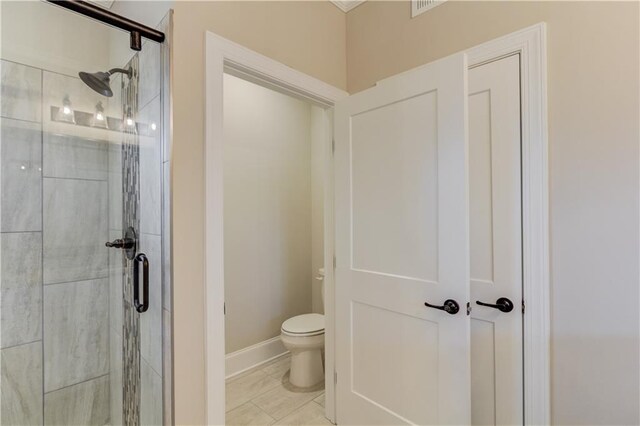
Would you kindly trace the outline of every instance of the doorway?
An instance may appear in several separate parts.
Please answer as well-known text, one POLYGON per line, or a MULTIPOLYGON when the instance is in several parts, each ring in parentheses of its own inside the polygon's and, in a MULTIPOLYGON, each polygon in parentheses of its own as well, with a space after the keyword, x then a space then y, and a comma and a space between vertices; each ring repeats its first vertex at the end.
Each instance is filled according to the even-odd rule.
MULTIPOLYGON (((471 318, 463 319, 475 310, 478 315, 484 311, 494 315, 510 313, 511 315, 521 315, 522 327, 520 345, 525 356, 520 356, 519 365, 523 366, 515 376, 525 383, 518 384, 524 410, 518 408, 516 416, 524 419, 526 423, 545 423, 548 418, 548 348, 549 348, 549 334, 548 334, 548 247, 547 213, 546 212, 547 181, 546 181, 545 75, 544 75, 544 24, 535 26, 501 38, 467 51, 468 61, 451 61, 452 69, 435 71, 431 79, 418 79, 414 82, 422 87, 412 94, 412 84, 398 83, 395 76, 379 82, 376 87, 352 98, 359 97, 362 101, 340 101, 345 98, 344 94, 336 98, 331 104, 338 102, 338 110, 348 102, 353 102, 362 111, 352 117, 349 125, 352 131, 358 122, 367 121, 358 131, 392 122, 411 123, 416 126, 424 125, 425 116, 414 117, 415 107, 425 108, 437 105, 438 99, 428 95, 433 90, 426 87, 441 77, 443 82, 449 78, 458 78, 458 71, 466 73, 470 64, 473 68, 515 55, 519 55, 519 74, 518 78, 521 110, 521 191, 522 266, 521 294, 518 302, 517 293, 508 298, 512 305, 507 313, 502 310, 501 296, 475 293, 472 296, 471 269, 461 281, 458 297, 448 299, 444 287, 440 287, 441 293, 427 292, 417 297, 408 297, 408 287, 399 285, 396 292, 371 289, 360 294, 369 299, 358 302, 344 303, 356 293, 345 287, 346 280, 352 279, 357 274, 370 273, 379 266, 378 274, 366 284, 385 286, 383 280, 416 281, 416 290, 420 294, 420 283, 437 282, 438 276, 431 273, 438 268, 424 269, 430 265, 420 264, 414 269, 407 269, 407 258, 383 256, 389 245, 367 244, 366 240, 372 233, 362 232, 368 225, 370 230, 376 231, 381 228, 366 218, 371 215, 350 215, 363 220, 358 226, 339 224, 335 236, 360 235, 365 238, 359 243, 359 253, 354 252, 346 245, 342 248, 347 255, 341 260, 339 253, 337 257, 338 275, 336 286, 343 294, 326 293, 329 300, 327 317, 334 318, 341 327, 327 322, 327 332, 332 327, 340 332, 354 330, 353 308, 361 319, 357 324, 359 334, 347 336, 346 340, 338 334, 337 351, 335 356, 344 358, 342 362, 330 369, 330 354, 327 355, 327 372, 334 372, 333 382, 354 394, 354 400, 339 395, 329 398, 329 388, 327 388, 327 416, 333 421, 345 424, 362 421, 370 423, 378 421, 384 422, 415 423, 415 419, 422 418, 419 411, 411 412, 422 404, 411 400, 410 396, 418 397, 419 392, 401 393, 408 398, 398 399, 398 393, 389 392, 389 389, 374 381, 395 368, 401 377, 428 392, 434 389, 422 385, 429 381, 416 381, 408 370, 403 373, 403 365, 396 360, 406 358, 404 351, 415 341, 412 337, 426 333, 438 341, 434 327, 425 323, 436 324, 435 329, 451 327, 463 332, 461 342, 468 342, 459 346, 452 340, 450 342, 456 350, 443 350, 432 362, 437 368, 429 373, 428 365, 421 374, 431 377, 442 375, 441 372, 449 370, 437 366, 443 362, 450 366, 457 363, 454 376, 444 374, 438 382, 446 385, 442 389, 437 389, 430 401, 438 401, 427 415, 445 422, 446 407, 455 407, 461 423, 471 423, 473 418, 482 419, 488 413, 476 410, 476 414, 472 415, 471 318), (394 325, 415 331, 404 336, 408 339, 387 346, 389 356, 385 359, 369 360, 364 354, 380 355, 381 351, 363 351, 357 360, 349 353, 345 357, 344 347, 358 348, 359 343, 380 340, 380 334, 386 331, 387 343, 397 340, 394 325), (377 92, 389 95, 389 99, 399 96, 406 101, 407 108, 393 100, 380 105, 369 105, 369 108, 365 104, 373 99, 369 93, 377 92), (344 370, 346 364, 361 369, 369 368, 371 374, 360 374, 357 383, 353 381, 353 371, 344 370), (404 313, 394 312, 395 305, 403 296, 408 304, 404 313), (375 118, 373 115, 391 112, 398 117, 389 121, 384 117, 375 118), (454 392, 455 387, 445 383, 453 377, 453 381, 462 385, 454 392), (376 303, 383 303, 389 306, 374 313, 376 303), (409 306, 414 299, 422 299, 420 306, 409 306), (331 311, 331 300, 338 304, 338 312, 331 311), (350 410, 357 417, 343 416, 343 410, 350 410), (368 411, 367 404, 375 408, 373 417, 368 411), (335 416, 335 405, 332 407, 328 405, 338 403, 338 417, 335 416), (357 398, 360 398, 361 408, 354 407, 357 398), (403 410, 407 415, 394 416, 394 409, 398 414, 403 410), (464 321, 454 326, 454 319, 464 321), (343 303, 343 313, 340 313, 340 303, 343 303), (351 314, 345 314, 345 309, 351 309, 351 314)), ((379 184, 372 184, 371 179, 359 180, 356 186, 344 185, 345 145, 349 150, 358 149, 353 142, 346 145, 340 138, 347 134, 346 121, 339 117, 342 112, 336 111, 335 177, 343 176, 335 183, 337 205, 332 211, 339 217, 345 213, 343 210, 350 202, 346 199, 355 193, 347 191, 357 189, 359 195, 355 205, 359 203, 360 213, 377 212, 381 214, 390 210, 383 205, 376 209, 372 197, 380 188, 388 188, 387 195, 402 202, 401 191, 393 191, 410 187, 405 185, 388 185, 389 179, 379 180, 389 172, 384 168, 368 167, 377 162, 369 154, 379 155, 378 160, 391 162, 384 164, 393 165, 393 162, 425 158, 411 154, 411 146, 408 152, 398 156, 396 152, 382 152, 389 147, 381 143, 380 150, 357 151, 364 155, 358 165, 360 168, 358 177, 369 176, 379 184), (342 174, 337 169, 342 167, 342 174)), ((230 63, 245 72, 248 67, 255 73, 257 68, 260 79, 268 84, 290 81, 289 87, 295 88, 294 80, 273 78, 274 62, 236 45, 230 47, 211 34, 211 49, 208 49, 207 64, 209 84, 208 86, 208 111, 213 112, 213 124, 208 127, 208 157, 210 159, 220 153, 215 151, 220 147, 210 143, 221 136, 220 127, 214 120, 220 120, 221 103, 216 92, 220 88, 220 75, 230 63), (253 57, 255 59, 250 67, 245 64, 253 57)), ((220 368, 223 365, 223 358, 213 345, 215 339, 208 339, 209 422, 215 422, 224 407, 220 404, 220 383, 223 383, 224 375, 220 368)), ((219 310, 223 300, 216 299, 217 292, 220 291, 219 283, 224 279, 219 274, 221 249, 213 235, 208 238, 207 258, 208 305, 219 310)), ((215 184, 208 188, 209 208, 206 220, 209 220, 208 231, 216 229, 221 222, 220 206, 211 203, 217 197, 220 199, 220 177, 211 166, 216 164, 212 161, 207 163, 208 186, 212 181, 215 184)), ((465 177, 461 181, 450 173, 455 167, 445 167, 440 169, 449 174, 448 189, 451 189, 451 184, 462 190, 462 186, 469 185, 466 167, 458 173, 458 177, 465 177)), ((455 93, 459 102, 465 104, 470 101, 467 99, 466 83, 449 85, 451 93, 455 93), (464 86, 464 91, 456 92, 464 86)), ((412 241, 414 235, 399 222, 397 229, 389 229, 389 237, 400 234, 407 236, 397 241, 412 241)), ((450 221, 463 218, 465 206, 460 206, 458 213, 442 212, 436 216, 450 221)), ((436 226, 434 236, 444 231, 448 238, 456 232, 456 225, 438 229, 438 221, 431 222, 436 226)), ((209 333, 222 330, 218 317, 208 317, 209 333)), ((466 122, 466 110, 443 108, 442 111, 459 111, 459 121, 457 117, 454 121, 466 122)), ((470 265, 470 246, 466 250, 467 261, 449 262, 451 265, 470 265)), ((371 133, 368 138, 394 137, 381 131, 371 133)), ((418 244, 419 254, 429 254, 428 246, 418 244)), ((454 275, 458 281, 465 274, 460 274, 460 266, 454 275)), ((438 265, 439 256, 431 256, 433 265, 438 265)), ((499 421, 498 409, 489 414, 499 421)), ((425 71, 434 64, 421 67, 418 70, 425 71)), ((405 179, 410 177, 408 169, 403 171, 405 179)), ((344 243, 337 240, 338 253, 344 243)), ((386 382, 392 383, 396 376, 391 375, 386 382)), ((518 362, 518 352, 510 357, 518 362)), ((400 79, 412 79, 404 73, 400 79)), ((475 321, 487 320, 476 315, 475 321)), ((452 135, 459 131, 451 126, 452 135)), ((417 166, 414 170, 430 170, 417 166)), ((426 225, 418 229, 431 229, 426 225)), ((411 217, 411 210, 404 212, 411 217)), ((385 219, 379 214, 376 219, 385 219)), ((431 345, 422 345, 425 350, 431 345)), ((461 242, 465 234, 460 233, 461 242)), ((390 179, 398 176, 389 174, 390 179)), ((424 218, 423 214, 417 215, 418 218, 424 218)), ((461 83, 466 77, 459 77, 461 83)), ((430 203, 423 203, 428 208, 430 203)), ((442 123, 449 124, 446 119, 442 123)), ((466 236, 469 245, 469 235, 466 236)))
MULTIPOLYGON (((336 100, 346 96, 344 92, 213 34, 207 33, 207 134, 210 141, 207 145, 207 333, 215 333, 217 339, 207 339, 208 423, 224 424, 227 410, 241 416, 251 412, 268 416, 275 421, 297 413, 273 408, 278 402, 303 411, 296 414, 306 416, 321 413, 319 420, 330 421, 334 414, 333 265, 332 107, 336 100), (254 302, 265 306, 265 319, 256 328, 242 319, 254 309, 257 316, 261 306, 239 308, 226 305, 229 321, 225 317, 225 301, 240 306, 248 301, 240 293, 232 295, 241 285, 228 289, 227 284, 244 280, 238 278, 254 265, 228 263, 255 249, 280 257, 277 261, 256 257, 262 264, 263 274, 258 271, 255 280, 271 280, 272 288, 263 288, 267 293, 245 294, 247 298, 263 295, 254 302), (289 359, 287 353, 291 348, 291 337, 324 341, 324 355, 317 358, 324 383, 324 392, 313 383, 301 383, 295 379, 295 349, 289 359), (320 311, 322 303, 321 283, 324 283, 324 340, 305 317, 303 325, 296 324, 296 318, 320 311), (233 389, 243 387, 243 381, 261 380, 268 388, 261 395, 242 392, 239 398, 233 389), (266 133, 246 121, 247 108, 252 109, 270 129, 266 133), (272 236, 259 239, 244 226, 253 221, 272 236), (306 144, 300 138, 285 144, 286 135, 297 130, 312 136, 306 144), (303 259, 302 274, 286 273, 296 257, 303 259), (250 95, 226 98, 230 84, 250 95), (256 335, 249 341, 236 331, 243 327, 256 335), (233 128, 243 143, 228 144, 234 137, 227 131, 233 128), (224 111, 238 111, 233 125, 224 111), (302 179, 309 179, 308 192, 300 186, 302 179), (292 214, 302 201, 304 213, 292 214), (243 239, 247 251, 234 244, 243 239), (219 238, 227 229, 233 238, 219 238), (267 146, 265 135, 271 136, 273 145, 267 146), (241 189, 245 186, 254 192, 252 196, 241 189), (309 237, 300 242, 300 230, 309 237), (290 297, 291 288, 301 297, 290 297), (261 201, 248 209, 245 202, 253 203, 261 201), (268 205, 263 218, 259 212, 268 205), (236 211, 243 211, 244 218, 236 215, 236 211), (231 332, 236 332, 227 339, 225 331, 231 332), (279 226, 278 239, 272 237, 279 226), (231 298, 227 300, 225 289, 229 291, 231 298), (235 107, 226 101, 239 102, 235 107), (232 351, 227 353, 225 340, 232 351), (247 180, 253 172, 253 183, 247 180), (271 247, 258 249, 264 243, 271 247), (303 161, 309 166, 300 168, 303 161)), ((245 283, 245 288, 250 290, 256 283, 245 283)))
POLYGON ((325 108, 304 100, 228 73, 224 74, 224 146, 223 165, 225 326, 226 366, 226 424, 269 424, 276 422, 314 424, 331 424, 324 416, 324 385, 323 354, 325 346, 324 307, 324 211, 325 151, 326 147, 325 108))

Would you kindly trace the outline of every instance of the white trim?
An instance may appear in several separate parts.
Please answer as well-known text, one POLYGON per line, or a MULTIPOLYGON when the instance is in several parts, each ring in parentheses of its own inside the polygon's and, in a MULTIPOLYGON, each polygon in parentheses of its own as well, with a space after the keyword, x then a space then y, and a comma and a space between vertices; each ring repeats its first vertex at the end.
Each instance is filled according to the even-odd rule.
POLYGON ((346 13, 360 5, 366 1, 367 0, 330 0, 331 4, 332 3, 341 10, 346 13))
POLYGON ((324 260, 325 265, 324 288, 325 341, 325 415, 332 423, 336 424, 336 389, 335 375, 336 370, 335 305, 335 271, 334 267, 335 249, 334 195, 333 130, 333 108, 325 110, 324 118, 326 131, 324 135, 325 145, 325 170, 323 186, 324 192, 324 260))
POLYGON ((550 424, 550 311, 549 282, 548 167, 546 44, 546 24, 540 23, 467 50, 470 67, 516 53, 520 54, 521 64, 522 189, 523 269, 523 299, 526 304, 524 316, 524 416, 526 425, 539 425, 550 424))
POLYGON ((229 379, 240 374, 287 354, 288 352, 281 340, 280 335, 270 339, 242 349, 226 355, 225 359, 226 379, 229 379))
MULTIPOLYGON (((206 317, 205 334, 207 424, 224 424, 225 406, 224 294, 223 247, 223 208, 221 200, 223 195, 222 172, 223 132, 223 73, 227 71, 244 76, 280 90, 285 91, 329 108, 349 94, 341 90, 212 33, 206 32, 206 42, 205 81, 206 85, 205 184, 205 310, 206 317)), ((333 372, 330 368, 334 361, 333 324, 328 320, 325 329, 325 349, 327 402, 326 415, 331 420, 335 420, 335 404, 329 400, 333 390, 333 372)), ((333 293, 332 273, 325 276, 325 290, 329 296, 333 293)), ((325 310, 331 313, 333 298, 325 297, 325 310)), ((332 257, 325 257, 325 271, 332 267, 332 257)), ((326 137, 329 152, 331 150, 330 137, 326 137)), ((326 170, 332 170, 330 161, 326 166, 326 170)), ((332 222, 329 218, 327 227, 332 222)), ((331 113, 327 110, 326 117, 331 113)))

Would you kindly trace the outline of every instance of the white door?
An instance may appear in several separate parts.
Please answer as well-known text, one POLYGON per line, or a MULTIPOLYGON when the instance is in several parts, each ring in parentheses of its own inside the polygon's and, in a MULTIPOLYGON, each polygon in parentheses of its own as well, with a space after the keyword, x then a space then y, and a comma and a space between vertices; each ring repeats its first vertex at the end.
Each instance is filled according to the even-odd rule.
POLYGON ((336 277, 337 420, 339 424, 470 424, 470 321, 466 310, 469 299, 469 255, 467 141, 467 67, 465 54, 458 54, 380 82, 377 86, 339 102, 335 107, 336 277), (443 306, 449 298, 458 304, 460 311, 454 314, 424 305, 443 306))
POLYGON ((471 281, 471 353, 472 425, 496 424, 509 425, 522 424, 523 418, 522 304, 521 205, 519 55, 508 57, 469 70, 469 138, 471 281), (481 306, 477 302, 499 305, 493 307, 481 306))

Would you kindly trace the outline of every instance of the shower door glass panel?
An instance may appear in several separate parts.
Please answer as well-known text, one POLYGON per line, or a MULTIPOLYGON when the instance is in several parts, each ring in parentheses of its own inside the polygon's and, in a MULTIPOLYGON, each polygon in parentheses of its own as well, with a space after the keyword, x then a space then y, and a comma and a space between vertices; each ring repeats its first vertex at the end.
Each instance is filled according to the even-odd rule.
POLYGON ((168 358, 164 357, 167 335, 162 326, 170 317, 168 282, 163 253, 168 251, 163 212, 163 164, 162 64, 163 46, 146 40, 141 52, 130 51, 128 34, 44 2, 2 2, 0 165, 0 284, 0 364, 1 424, 161 425, 171 417, 163 411, 163 385, 168 385, 168 358), (79 72, 107 71, 122 68, 100 83, 111 89, 113 96, 105 96, 98 83, 88 85, 77 76, 79 72), (134 303, 135 259, 138 258, 140 302, 149 306, 146 310, 134 303), (148 265, 148 293, 144 293, 144 265, 148 265))

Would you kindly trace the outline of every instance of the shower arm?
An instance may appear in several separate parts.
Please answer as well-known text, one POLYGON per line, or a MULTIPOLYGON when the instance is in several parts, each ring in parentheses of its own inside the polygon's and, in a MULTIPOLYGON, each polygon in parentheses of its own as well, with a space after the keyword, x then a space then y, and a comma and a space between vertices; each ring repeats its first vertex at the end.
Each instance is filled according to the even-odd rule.
POLYGON ((127 75, 128 79, 132 77, 132 73, 131 69, 114 68, 112 69, 111 69, 107 72, 110 76, 114 74, 115 73, 121 73, 127 75))

